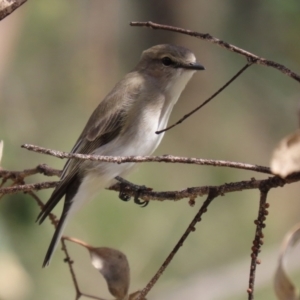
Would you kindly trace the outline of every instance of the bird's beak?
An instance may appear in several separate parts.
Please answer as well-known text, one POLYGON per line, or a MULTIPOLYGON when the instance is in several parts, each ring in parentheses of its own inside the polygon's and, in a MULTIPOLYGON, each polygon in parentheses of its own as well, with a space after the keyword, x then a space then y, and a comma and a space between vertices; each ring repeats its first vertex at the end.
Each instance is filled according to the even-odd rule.
POLYGON ((183 68, 188 69, 197 70, 195 71, 201 70, 205 70, 205 67, 200 64, 201 63, 195 62, 194 63, 190 63, 186 65, 182 66, 183 68))
POLYGON ((185 69, 198 71, 199 70, 205 70, 205 67, 201 65, 201 64, 197 62, 192 62, 194 63, 178 64, 173 67, 178 68, 180 68, 185 69))

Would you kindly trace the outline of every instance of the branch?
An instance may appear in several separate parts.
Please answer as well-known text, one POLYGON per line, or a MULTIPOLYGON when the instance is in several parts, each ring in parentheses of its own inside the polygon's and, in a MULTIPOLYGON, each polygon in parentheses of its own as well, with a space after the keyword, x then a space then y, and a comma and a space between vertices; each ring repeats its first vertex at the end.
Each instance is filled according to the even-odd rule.
POLYGON ((14 180, 20 178, 24 179, 26 177, 37 174, 42 174, 46 176, 60 176, 61 174, 61 170, 54 169, 50 167, 46 164, 41 164, 36 167, 31 169, 26 169, 22 171, 11 171, 0 169, 0 178, 4 178, 2 179, 7 180, 9 179, 14 180))
MULTIPOLYGON (((277 176, 274 176, 264 180, 257 180, 253 179, 246 181, 242 181, 230 183, 226 183, 218 186, 209 186, 191 187, 178 191, 171 191, 159 192, 147 189, 143 186, 136 185, 126 180, 121 179, 121 183, 117 183, 107 189, 119 192, 121 190, 130 196, 135 196, 138 189, 139 191, 139 198, 148 201, 155 200, 159 201, 170 200, 180 200, 186 198, 195 198, 199 196, 208 195, 209 189, 213 188, 217 189, 222 194, 250 189, 259 189, 261 184, 268 184, 272 188, 280 187, 300 180, 300 173, 294 173, 284 179, 277 176)), ((28 192, 34 190, 38 190, 56 187, 59 181, 51 181, 49 182, 44 182, 32 184, 26 184, 2 188, 0 188, 0 194, 11 194, 19 192, 28 192)), ((120 181, 120 178, 115 178, 120 181)))
POLYGON ((132 26, 149 27, 153 29, 158 29, 176 32, 184 34, 191 36, 210 42, 228 50, 239 54, 245 57, 254 64, 262 65, 274 68, 278 70, 282 73, 290 77, 299 82, 300 82, 300 76, 283 65, 278 63, 258 56, 226 42, 210 35, 211 34, 205 34, 181 28, 160 24, 155 23, 150 21, 146 22, 130 22, 131 27, 132 26))
MULTIPOLYGON (((190 198, 194 199, 200 196, 208 195, 210 189, 216 189, 219 195, 223 195, 227 193, 253 189, 259 189, 261 185, 266 185, 272 188, 282 187, 287 184, 300 181, 300 173, 296 173, 291 175, 284 179, 277 176, 274 176, 264 180, 257 180, 253 179, 246 181, 242 181, 230 183, 226 183, 222 185, 216 186, 209 186, 191 187, 178 191, 169 191, 161 192, 153 191, 142 186, 140 188, 139 198, 148 201, 154 200, 158 201, 173 200, 177 201, 186 198, 190 198)), ((137 188, 137 185, 132 184, 129 182, 122 179, 122 183, 118 183, 108 188, 109 190, 120 191, 120 188, 124 181, 129 184, 126 187, 122 186, 122 191, 127 193, 130 196, 135 196, 137 188)))
POLYGON ((267 174, 272 174, 269 168, 264 166, 254 165, 228 161, 191 158, 174 156, 170 155, 156 156, 110 156, 90 155, 64 152, 45 148, 33 145, 27 144, 20 146, 26 149, 32 151, 53 156, 60 158, 74 158, 78 159, 96 161, 100 161, 120 164, 123 163, 133 162, 137 163, 148 162, 154 162, 177 163, 187 164, 206 165, 220 167, 229 167, 234 168, 254 171, 267 174))
POLYGON ((139 300, 144 299, 144 298, 155 284, 159 278, 168 266, 180 248, 189 235, 191 233, 195 231, 195 227, 197 223, 201 221, 201 218, 204 213, 207 212, 208 207, 211 202, 219 195, 216 189, 212 188, 210 188, 208 194, 207 199, 206 199, 198 212, 186 230, 182 236, 176 244, 174 248, 168 256, 162 265, 150 281, 146 286, 141 292, 137 300, 139 300))
POLYGON ((0 21, 9 15, 15 10, 25 3, 28 0, 0 0, 0 21))
POLYGON ((59 181, 51 181, 49 182, 44 182, 32 184, 25 184, 12 186, 8 187, 0 188, 0 195, 11 194, 13 194, 19 192, 29 192, 34 190, 36 191, 44 189, 52 188, 57 186, 58 182, 59 181))
POLYGON ((254 290, 255 282, 256 268, 257 264, 259 264, 262 262, 258 258, 258 256, 261 251, 261 247, 263 244, 263 238, 264 236, 262 232, 266 225, 264 223, 268 214, 267 207, 268 209, 270 204, 266 203, 268 194, 270 187, 267 183, 262 183, 260 186, 260 202, 259 206, 258 217, 256 221, 255 219, 256 229, 255 236, 253 242, 251 257, 250 271, 249 278, 249 283, 247 291, 248 293, 248 300, 254 300, 254 290))

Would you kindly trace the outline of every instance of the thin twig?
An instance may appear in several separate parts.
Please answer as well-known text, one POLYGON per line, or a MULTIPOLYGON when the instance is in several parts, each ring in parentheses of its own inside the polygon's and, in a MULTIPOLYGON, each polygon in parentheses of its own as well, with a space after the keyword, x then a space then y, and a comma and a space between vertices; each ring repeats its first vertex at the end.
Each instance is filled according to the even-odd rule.
POLYGON ((205 34, 177 27, 167 25, 159 24, 149 21, 147 22, 130 22, 131 27, 132 26, 149 27, 153 29, 158 29, 171 31, 180 33, 195 37, 203 40, 208 41, 228 50, 239 54, 245 57, 253 63, 270 67, 274 68, 278 70, 282 73, 294 79, 300 83, 300 76, 283 65, 273 61, 260 57, 256 55, 224 41, 212 36, 209 33, 205 34))
POLYGON ((64 158, 68 158, 96 161, 100 161, 120 164, 124 163, 133 162, 137 163, 150 162, 180 163, 184 164, 188 164, 205 165, 219 167, 228 167, 253 171, 268 174, 272 174, 270 168, 262 166, 235 162, 226 161, 195 158, 181 157, 171 155, 155 156, 109 156, 91 155, 75 153, 71 153, 48 149, 43 147, 38 146, 29 144, 25 144, 21 146, 21 147, 34 152, 45 154, 57 157, 62 159, 64 158))
POLYGON ((49 188, 57 186, 52 183, 46 182, 34 184, 25 184, 24 181, 25 177, 31 176, 37 174, 42 174, 48 176, 60 176, 61 170, 54 169, 45 164, 41 164, 36 167, 31 169, 27 169, 20 171, 11 171, 0 169, 0 178, 2 178, 2 182, 0 185, 0 198, 6 194, 10 194, 22 191, 23 192, 28 192, 34 190, 38 190, 42 189, 49 188), (9 179, 14 182, 11 186, 3 188, 2 187, 9 179))
POLYGON ((50 181, 48 182, 44 182, 32 184, 25 184, 13 186, 8 187, 0 188, 0 195, 9 194, 13 194, 19 192, 29 192, 34 190, 36 191, 44 189, 52 188, 57 186, 58 182, 59 181, 50 181))
POLYGON ((228 86, 238 77, 249 67, 252 65, 252 62, 249 62, 240 70, 226 83, 211 96, 200 105, 194 109, 190 112, 185 115, 179 120, 175 123, 159 131, 156 131, 156 134, 159 134, 168 130, 174 127, 179 124, 180 124, 189 117, 200 109, 214 98, 220 93, 228 86))
POLYGON ((257 258, 261 250, 260 249, 263 244, 263 240, 264 236, 262 231, 266 226, 264 222, 268 213, 267 209, 269 206, 269 204, 265 202, 267 201, 267 197, 270 186, 264 183, 260 185, 260 202, 259 206, 258 217, 256 221, 255 219, 256 229, 255 236, 253 241, 251 257, 250 271, 249 276, 249 283, 247 291, 248 295, 248 300, 253 300, 254 296, 255 279, 256 271, 256 266, 262 262, 257 258))
POLYGON ((68 263, 70 273, 71 273, 72 280, 75 288, 76 294, 76 295, 75 299, 78 300, 82 295, 82 294, 79 288, 79 284, 78 284, 75 272, 73 266, 74 261, 72 260, 70 256, 64 239, 61 239, 62 248, 61 248, 64 252, 66 256, 67 257, 63 260, 68 263))
POLYGON ((61 170, 54 169, 50 167, 46 164, 41 164, 36 167, 31 169, 27 169, 20 171, 10 171, 2 169, 0 171, 0 178, 7 180, 9 179, 14 180, 18 178, 23 178, 37 174, 42 174, 48 176, 60 176, 61 174, 61 170))
POLYGON ((210 187, 209 192, 207 198, 204 202, 200 209, 182 236, 176 244, 175 246, 162 265, 153 277, 146 286, 141 292, 137 300, 143 299, 148 293, 155 284, 165 270, 168 266, 180 248, 191 232, 193 232, 196 230, 195 227, 197 223, 201 221, 201 219, 202 215, 206 212, 209 205, 212 201, 215 198, 219 195, 217 189, 211 188, 210 187))
POLYGON ((85 297, 98 300, 107 300, 99 297, 84 293, 81 293, 82 296, 85 297))
MULTIPOLYGON (((41 208, 39 209, 43 209, 44 205, 44 204, 41 200, 34 192, 30 191, 26 193, 33 197, 36 201, 38 205, 41 208)), ((57 226, 58 221, 56 216, 52 213, 50 211, 49 215, 48 215, 52 225, 56 228, 57 226)))

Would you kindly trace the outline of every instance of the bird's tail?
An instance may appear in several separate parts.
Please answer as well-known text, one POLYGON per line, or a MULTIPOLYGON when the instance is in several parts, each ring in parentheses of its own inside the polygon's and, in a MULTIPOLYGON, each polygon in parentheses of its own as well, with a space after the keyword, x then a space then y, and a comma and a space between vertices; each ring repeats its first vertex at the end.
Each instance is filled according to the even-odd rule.
POLYGON ((53 236, 50 244, 47 251, 44 261, 42 266, 45 267, 49 265, 50 261, 55 250, 62 236, 63 231, 71 214, 70 213, 70 207, 65 205, 60 219, 57 225, 53 236))
MULTIPOLYGON (((92 176, 92 178, 88 175, 82 180, 80 176, 75 176, 68 184, 64 191, 65 197, 64 205, 62 214, 55 231, 48 249, 43 263, 43 267, 49 265, 50 260, 57 245, 61 238, 63 231, 68 220, 82 205, 86 199, 92 199, 100 187, 99 180, 101 184, 101 178, 92 176)), ((51 203, 47 209, 47 213, 49 214, 48 210, 53 208, 52 202, 56 204, 61 197, 62 193, 58 192, 55 194, 53 194, 48 202, 51 201, 51 203)), ((45 218, 43 213, 40 222, 45 218)))

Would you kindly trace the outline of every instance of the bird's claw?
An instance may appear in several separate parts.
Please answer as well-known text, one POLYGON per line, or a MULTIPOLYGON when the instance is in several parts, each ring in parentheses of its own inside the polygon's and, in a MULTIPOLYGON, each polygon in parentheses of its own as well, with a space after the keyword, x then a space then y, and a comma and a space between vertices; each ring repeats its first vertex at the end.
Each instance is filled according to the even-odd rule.
POLYGON ((144 201, 139 199, 140 194, 143 190, 147 190, 148 189, 144 186, 141 187, 141 188, 136 191, 134 198, 134 203, 135 203, 141 206, 142 207, 146 207, 149 203, 149 201, 144 201))
MULTIPOLYGON (((149 201, 144 201, 139 199, 139 197, 142 191, 147 190, 148 190, 148 188, 144 186, 142 186, 137 189, 136 189, 134 197, 134 203, 142 207, 146 207, 149 203, 149 201)), ((127 194, 125 190, 127 185, 124 183, 120 182, 120 188, 119 197, 122 201, 126 201, 126 202, 130 200, 131 198, 132 197, 128 194, 127 194)))

